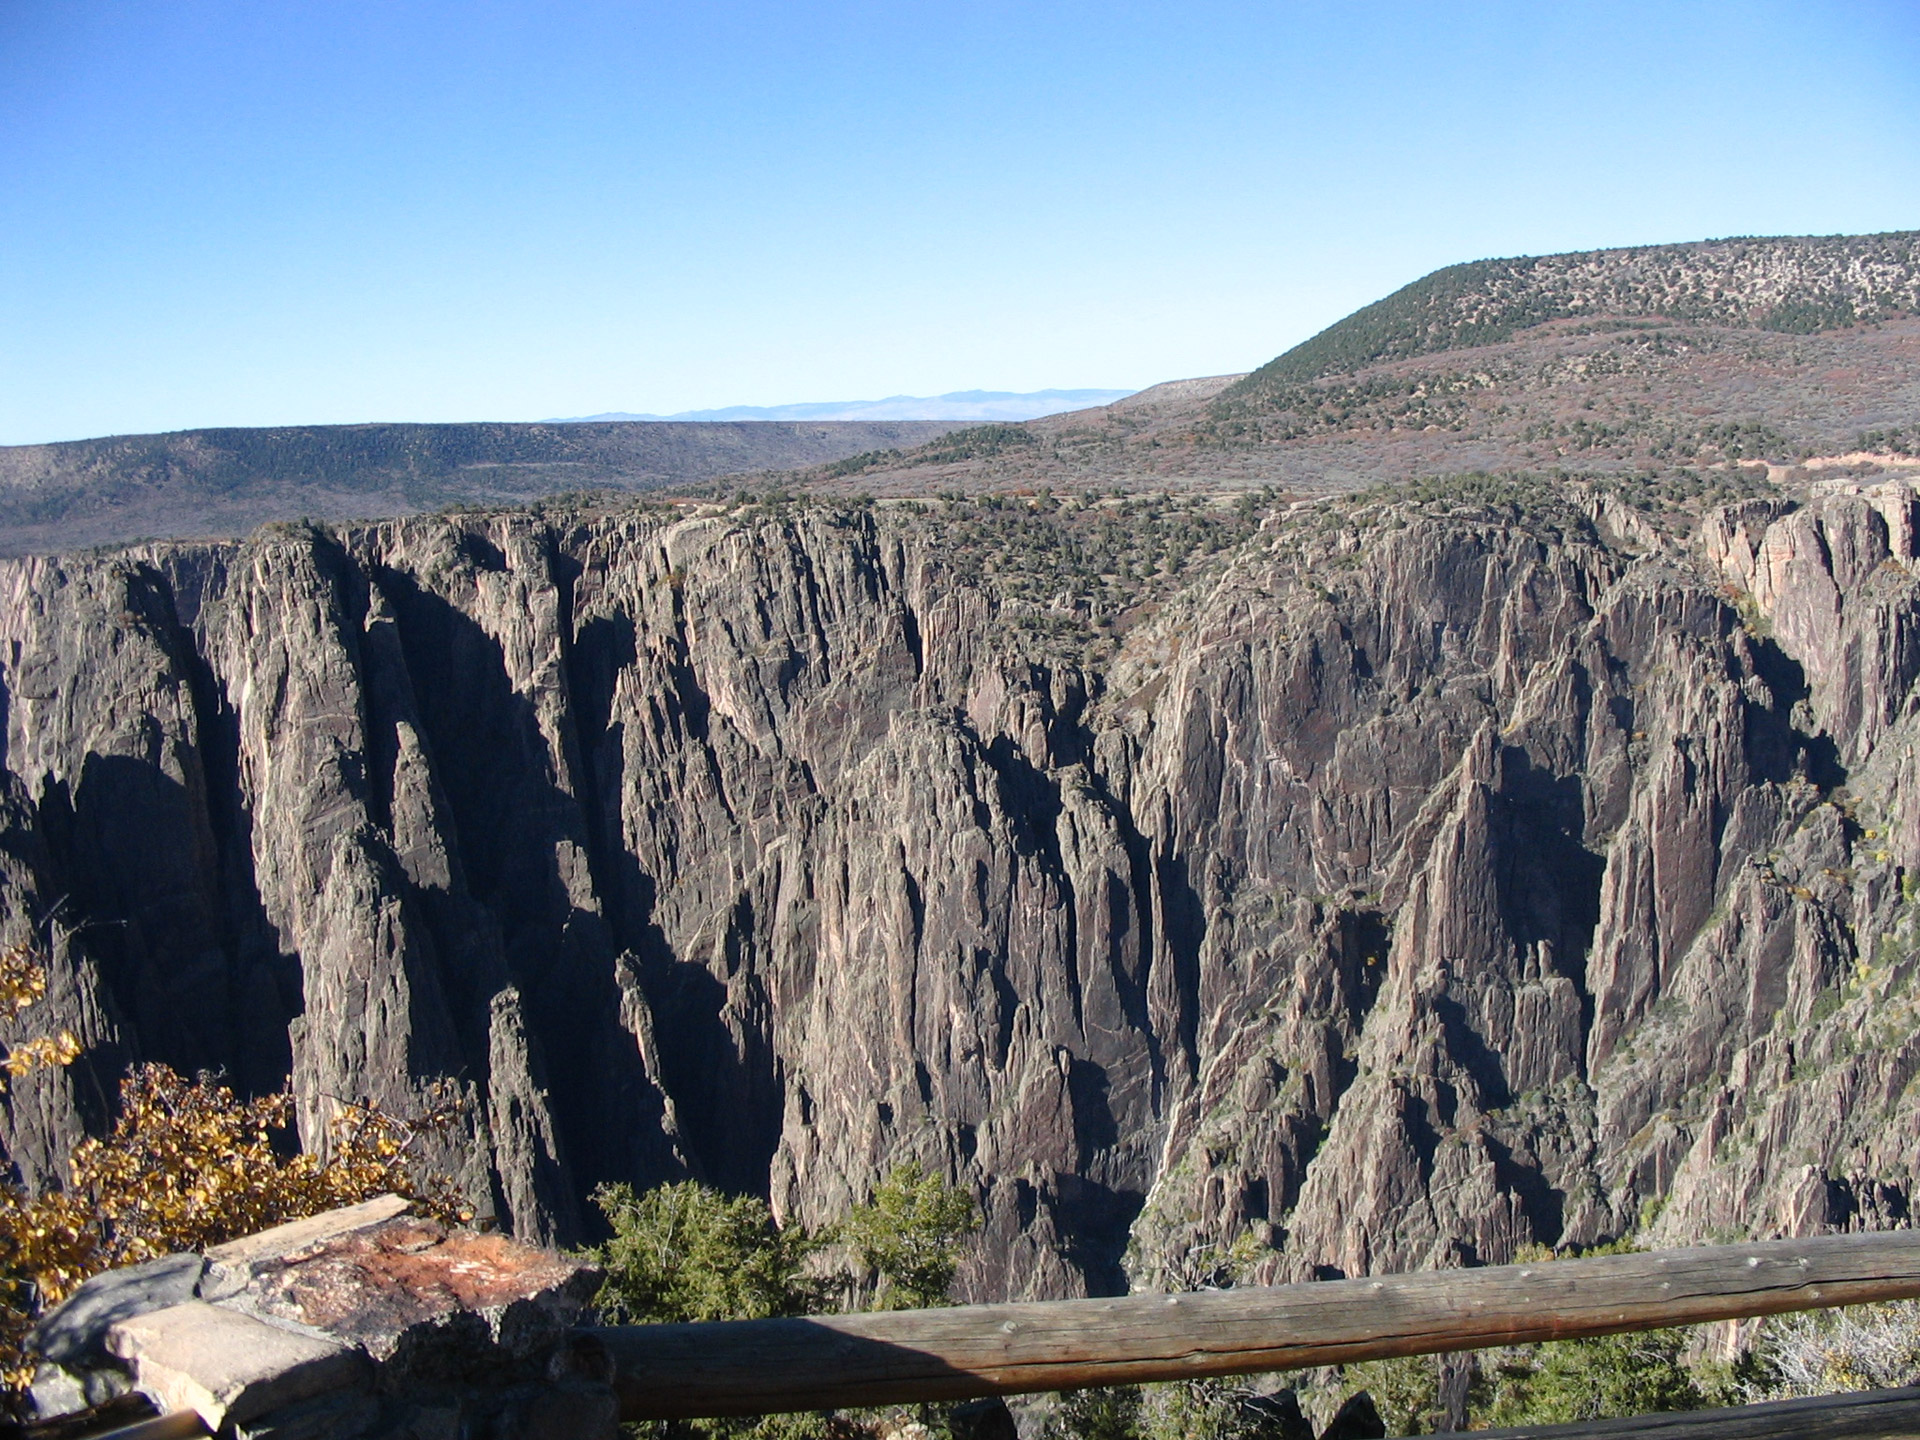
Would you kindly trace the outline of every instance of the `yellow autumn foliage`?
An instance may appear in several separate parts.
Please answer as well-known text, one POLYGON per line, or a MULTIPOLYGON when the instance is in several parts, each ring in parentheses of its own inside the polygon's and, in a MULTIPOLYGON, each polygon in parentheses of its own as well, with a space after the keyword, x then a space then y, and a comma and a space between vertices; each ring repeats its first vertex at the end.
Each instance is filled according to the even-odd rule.
MULTIPOLYGON (((22 1342, 38 1313, 64 1299, 87 1277, 109 1268, 210 1245, 387 1192, 412 1198, 422 1211, 451 1224, 471 1218, 446 1177, 417 1180, 412 1171, 418 1140, 454 1125, 462 1108, 450 1087, 431 1089, 424 1114, 404 1119, 374 1106, 343 1106, 331 1121, 325 1157, 293 1148, 294 1100, 287 1091, 244 1101, 209 1076, 191 1081, 158 1064, 139 1067, 121 1082, 119 1116, 107 1137, 85 1139, 71 1154, 69 1185, 36 1197, 0 1182, 0 1383, 15 1397, 32 1376, 22 1342)), ((45 993, 45 973, 30 952, 17 948, 0 956, 0 1018, 15 1019, 45 993)), ((65 1033, 14 1045, 0 1066, 13 1075, 77 1059, 80 1045, 65 1033)))
MULTIPOLYGON (((32 945, 23 942, 0 952, 0 1024, 10 1024, 46 995, 47 975, 32 945)), ((0 1065, 10 1077, 18 1077, 39 1068, 71 1064, 81 1053, 81 1044, 70 1032, 62 1030, 58 1035, 34 1037, 9 1047, 0 1065)))
POLYGON ((408 1170, 416 1137, 451 1124, 459 1111, 449 1092, 435 1091, 426 1116, 405 1121, 376 1107, 344 1107, 331 1123, 327 1158, 304 1152, 288 1154, 284 1143, 293 1126, 293 1097, 286 1091, 242 1102, 227 1087, 205 1078, 190 1083, 163 1065, 146 1065, 122 1081, 120 1115, 109 1137, 85 1140, 73 1151, 68 1197, 85 1197, 96 1217, 108 1265, 121 1265, 206 1246, 390 1191, 410 1195, 426 1210, 456 1222, 466 1217, 446 1180, 417 1186, 408 1170))

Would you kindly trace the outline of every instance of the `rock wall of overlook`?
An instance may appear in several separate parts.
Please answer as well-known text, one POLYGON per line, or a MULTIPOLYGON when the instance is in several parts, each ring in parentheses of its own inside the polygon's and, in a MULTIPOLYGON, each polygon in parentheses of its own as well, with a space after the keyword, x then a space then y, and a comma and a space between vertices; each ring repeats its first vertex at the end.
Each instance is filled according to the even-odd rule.
POLYGON ((1895 488, 1719 511, 1683 546, 1572 494, 1515 513, 1343 503, 1281 513, 1095 663, 1048 657, 986 589, 953 583, 935 522, 811 509, 789 520, 465 517, 4 566, 0 634, 5 731, 0 880, 7 938, 51 932, 54 1015, 93 1047, 72 1072, 22 1081, 4 1102, 0 1140, 30 1182, 53 1176, 74 1136, 105 1121, 111 1076, 131 1057, 225 1071, 253 1090, 292 1080, 310 1137, 342 1098, 407 1107, 439 1077, 469 1096, 469 1130, 440 1157, 522 1235, 577 1237, 592 1184, 697 1174, 813 1220, 837 1213, 893 1161, 914 1156, 974 1188, 988 1220, 964 1279, 974 1295, 1071 1293, 1204 1277, 1216 1247, 1251 1229, 1269 1275, 1500 1259, 1521 1242, 1592 1240, 1650 1220, 1662 1237, 1903 1220, 1920 1126, 1912 871, 1920 855, 1914 494, 1895 488))

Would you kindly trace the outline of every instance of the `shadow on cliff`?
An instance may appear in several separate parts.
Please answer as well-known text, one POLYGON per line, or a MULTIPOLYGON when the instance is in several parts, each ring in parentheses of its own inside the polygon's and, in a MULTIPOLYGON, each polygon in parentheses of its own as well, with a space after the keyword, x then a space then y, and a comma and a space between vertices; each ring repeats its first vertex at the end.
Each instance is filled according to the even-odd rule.
POLYGON ((1799 772, 1824 791, 1846 785, 1848 775, 1834 738, 1826 734, 1807 734, 1793 724, 1793 711, 1812 696, 1803 666, 1769 637, 1749 636, 1747 647, 1756 672, 1773 698, 1771 707, 1750 703, 1743 706, 1746 744, 1751 774, 1755 779, 1783 783, 1799 772))
MULTIPOLYGON (((730 989, 702 963, 677 956, 653 916, 658 886, 625 844, 620 811, 625 777, 624 724, 612 719, 617 678, 638 662, 637 626, 630 615, 597 615, 581 623, 566 639, 566 665, 591 870, 615 945, 637 958, 642 991, 655 1019, 661 1086, 673 1099, 683 1151, 701 1180, 731 1192, 767 1195, 783 1117, 783 1095, 764 1027, 737 1031, 728 1024, 730 989)), ((669 702, 688 742, 703 747, 708 738, 709 701, 682 656, 668 668, 669 702)), ((729 974, 739 973, 757 932, 754 898, 741 895, 727 917, 722 949, 729 974)), ((577 563, 562 554, 553 557, 563 613, 571 615, 577 563)))
POLYGON ((1599 922, 1605 857, 1585 847, 1587 824, 1584 790, 1580 775, 1557 775, 1535 764, 1525 748, 1507 745, 1501 749, 1499 794, 1503 821, 1496 869, 1503 920, 1516 945, 1523 951, 1544 941, 1550 944, 1563 972, 1583 981, 1585 960, 1599 922))
MULTIPOLYGON (((71 790, 64 781, 46 784, 38 809, 56 883, 68 898, 64 913, 94 956, 133 1055, 186 1073, 219 1072, 244 1093, 268 1093, 283 1086, 292 1062, 286 1024, 300 1009, 297 965, 272 943, 253 878, 250 847, 231 833, 239 802, 236 783, 215 761, 205 789, 183 783, 149 758, 89 753, 71 790)), ((219 739, 201 726, 199 760, 219 739)))
MULTIPOLYGON (((643 1106, 654 1092, 635 1043, 619 1024, 622 1007, 612 937, 601 915, 575 901, 580 880, 594 888, 592 857, 599 848, 582 804, 556 781, 549 745, 531 699, 513 688, 501 643, 471 617, 403 572, 382 568, 373 577, 392 607, 436 778, 451 816, 447 846, 456 853, 469 895, 497 922, 506 972, 521 990, 530 1043, 553 1093, 552 1111, 566 1163, 582 1193, 604 1179, 650 1184, 679 1174, 657 1105, 620 1115, 618 1098, 643 1106), (567 851, 589 858, 589 873, 569 881, 560 868, 567 851)), ((479 569, 503 569, 506 558, 482 537, 466 536, 463 553, 479 569)), ((569 729, 556 740, 578 773, 579 746, 569 729)), ((452 992, 470 995, 472 984, 449 975, 452 992)), ((459 955, 458 946, 441 943, 442 956, 459 955)))

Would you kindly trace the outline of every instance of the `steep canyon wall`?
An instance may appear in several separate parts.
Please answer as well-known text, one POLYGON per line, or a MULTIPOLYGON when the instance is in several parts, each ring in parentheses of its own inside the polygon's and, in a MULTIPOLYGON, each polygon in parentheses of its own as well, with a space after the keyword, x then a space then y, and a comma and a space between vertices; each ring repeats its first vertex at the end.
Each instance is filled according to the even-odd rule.
POLYGON ((437 1157, 515 1232, 543 1241, 583 1236, 595 1183, 700 1176, 814 1221, 844 1210, 893 1162, 914 1157, 973 1189, 988 1220, 963 1279, 973 1296, 1069 1294, 1202 1279, 1222 1247, 1251 1232, 1261 1275, 1313 1275, 1506 1258, 1519 1243, 1792 1231, 1904 1219, 1920 1122, 1914 871, 1920 859, 1918 500, 1896 487, 1739 504, 1676 528, 1570 488, 1523 505, 1368 498, 1284 509, 1145 610, 1071 643, 1021 623, 1003 589, 961 576, 936 514, 811 507, 782 516, 462 515, 0 566, 0 906, 9 942, 37 932, 51 949, 52 995, 34 1022, 70 1024, 91 1049, 71 1072, 27 1078, 0 1105, 0 1140, 26 1180, 56 1178, 74 1138, 108 1120, 113 1077, 132 1058, 221 1071, 256 1092, 292 1082, 310 1141, 343 1100, 412 1108, 437 1079, 465 1094, 468 1128, 437 1157))

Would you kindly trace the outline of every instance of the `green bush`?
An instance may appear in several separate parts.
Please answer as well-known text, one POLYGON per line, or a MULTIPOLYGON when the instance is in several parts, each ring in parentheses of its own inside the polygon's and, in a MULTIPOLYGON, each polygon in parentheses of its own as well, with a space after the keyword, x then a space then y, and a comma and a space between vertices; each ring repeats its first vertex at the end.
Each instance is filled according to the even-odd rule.
POLYGON ((1043 1432, 1044 1440, 1143 1440, 1142 1392, 1139 1386, 1088 1389, 1061 1393, 1052 1412, 1048 1416, 1043 1432))
POLYGON ((1495 1427, 1570 1423, 1703 1408, 1711 1402, 1683 1360, 1688 1334, 1679 1328, 1549 1343, 1525 1351, 1481 1356, 1479 1380, 1471 1406, 1475 1421, 1495 1427))
POLYGON ((960 1242, 980 1224, 971 1197, 913 1162, 895 1168, 866 1204, 855 1208, 832 1231, 833 1237, 850 1246, 874 1280, 870 1293, 873 1309, 922 1308, 946 1304, 956 1271, 960 1242))
MULTIPOLYGON (((639 1193, 627 1185, 602 1185, 592 1197, 614 1229, 613 1237, 590 1253, 608 1275, 595 1301, 606 1319, 615 1323, 697 1322, 801 1315, 839 1308, 850 1297, 872 1297, 882 1306, 945 1304, 957 1262, 957 1245, 978 1226, 971 1196, 912 1164, 896 1168, 865 1203, 838 1223, 815 1233, 798 1224, 777 1225, 766 1202, 753 1196, 729 1196, 692 1180, 639 1193), (834 1241, 845 1243, 867 1272, 859 1276, 827 1265, 826 1247, 834 1241)), ((650 1423, 629 1430, 650 1440, 850 1440, 878 1432, 877 1415, 823 1413, 650 1423)), ((918 1417, 932 1432, 944 1430, 944 1412, 928 1406, 918 1417)))
POLYGON ((594 1251, 593 1258, 608 1274, 596 1302, 605 1317, 616 1323, 693 1322, 795 1315, 818 1309, 827 1295, 820 1281, 802 1273, 818 1242, 800 1227, 777 1227, 765 1202, 752 1196, 730 1197, 691 1180, 638 1194, 627 1184, 601 1186, 592 1197, 614 1228, 613 1238, 594 1251))
POLYGON ((1391 1436, 1413 1436, 1439 1432, 1445 1416, 1439 1385, 1439 1357, 1432 1355, 1395 1357, 1345 1366, 1339 1395, 1343 1401, 1352 1394, 1364 1391, 1371 1397, 1391 1436))
POLYGON ((613 1228, 613 1237, 590 1253, 608 1275, 595 1303, 615 1323, 693 1322, 798 1315, 834 1309, 849 1297, 873 1302, 864 1308, 926 1307, 947 1303, 963 1240, 979 1226, 971 1196, 911 1162, 894 1169, 871 1196, 839 1222, 814 1233, 799 1225, 778 1226, 766 1202, 753 1196, 729 1196, 692 1180, 639 1193, 625 1184, 601 1186, 592 1197, 613 1228), (857 1274, 815 1263, 826 1245, 844 1243, 862 1270, 857 1274))
POLYGON ((1240 1381, 1211 1378, 1140 1386, 1101 1388, 1059 1393, 1042 1429, 1043 1440, 1310 1440, 1312 1428, 1299 1411, 1292 1395, 1262 1396, 1240 1381))

